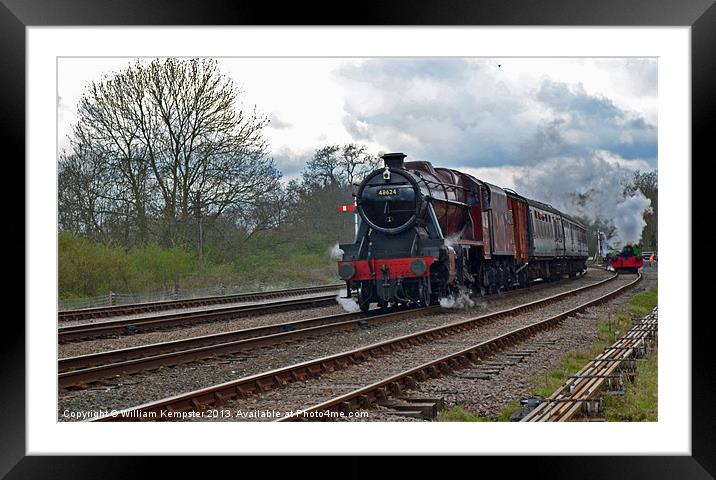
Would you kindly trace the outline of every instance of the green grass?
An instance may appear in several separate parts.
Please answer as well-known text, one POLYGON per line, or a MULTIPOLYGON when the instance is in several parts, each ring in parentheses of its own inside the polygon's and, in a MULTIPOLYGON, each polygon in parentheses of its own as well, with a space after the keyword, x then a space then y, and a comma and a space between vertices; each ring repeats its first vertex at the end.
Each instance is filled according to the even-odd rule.
POLYGON ((463 407, 457 405, 449 409, 440 411, 434 421, 445 422, 489 422, 493 420, 488 417, 481 416, 477 414, 466 411, 463 407))
POLYGON ((504 421, 509 421, 512 413, 522 408, 518 400, 509 404, 509 406, 502 410, 496 419, 484 416, 465 410, 463 406, 457 405, 449 409, 440 411, 434 421, 445 422, 481 422, 504 421))
MULTIPOLYGON (((633 384, 627 384, 624 396, 605 396, 605 413, 608 421, 658 421, 658 349, 654 349, 646 359, 637 362, 637 373, 633 384)), ((658 284, 647 291, 637 295, 629 301, 628 311, 634 316, 642 317, 651 312, 658 303, 658 284)))
POLYGON ((510 421, 511 416, 521 408, 521 405, 519 401, 514 401, 516 402, 512 402, 502 409, 499 414, 497 420, 504 422, 510 421))
POLYGON ((605 412, 607 421, 645 421, 652 422, 658 420, 658 352, 655 348, 644 361, 637 362, 637 372, 634 383, 626 385, 624 396, 605 396, 605 412))
POLYGON ((534 388, 534 394, 546 397, 550 395, 566 381, 568 377, 581 369, 590 359, 590 355, 582 351, 571 352, 562 358, 558 366, 543 376, 534 377, 532 380, 534 388))
POLYGON ((634 296, 629 303, 629 307, 630 313, 634 314, 635 316, 642 317, 650 313, 653 308, 657 306, 658 302, 658 285, 656 285, 647 291, 634 296))

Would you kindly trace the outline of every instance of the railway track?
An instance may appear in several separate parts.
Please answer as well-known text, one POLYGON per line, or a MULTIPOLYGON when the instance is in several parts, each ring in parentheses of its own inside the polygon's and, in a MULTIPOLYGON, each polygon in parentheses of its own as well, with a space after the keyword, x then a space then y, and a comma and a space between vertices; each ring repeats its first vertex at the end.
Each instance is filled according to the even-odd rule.
POLYGON ((73 341, 120 335, 128 335, 157 330, 202 323, 291 310, 303 309, 335 304, 336 300, 335 294, 304 298, 274 301, 260 305, 244 305, 219 307, 208 310, 172 313, 148 317, 125 319, 62 327, 58 328, 58 343, 73 341))
POLYGON ((540 321, 513 330, 439 358, 424 363, 418 366, 387 377, 364 387, 358 388, 348 393, 327 400, 278 419, 276 421, 297 421, 319 419, 318 412, 339 412, 346 413, 361 408, 365 409, 384 402, 391 398, 400 398, 405 391, 415 387, 419 382, 451 373, 457 370, 480 364, 492 356, 524 341, 538 333, 555 327, 563 320, 588 308, 606 301, 638 283, 642 278, 640 273, 634 280, 608 293, 540 321))
POLYGON ((250 302, 292 296, 314 294, 326 292, 334 292, 346 286, 334 284, 261 292, 251 292, 233 295, 217 296, 143 303, 61 311, 57 314, 59 321, 84 320, 130 315, 163 311, 233 303, 250 302))
MULTIPOLYGON (((198 410, 210 406, 218 406, 231 399, 240 398, 279 388, 295 382, 301 382, 328 372, 344 369, 352 365, 361 363, 372 357, 378 357, 468 330, 492 321, 541 307, 575 294, 613 281, 618 276, 614 275, 602 281, 515 307, 388 340, 353 350, 250 376, 237 380, 120 411, 116 416, 108 415, 92 419, 98 421, 107 421, 143 419, 161 419, 163 412, 182 412, 198 410)), ((483 346, 482 350, 491 351, 508 341, 503 339, 483 346)), ((604 296, 600 297, 600 301, 622 292, 622 287, 604 296)), ((438 361, 440 365, 452 363, 457 360, 443 360, 438 361)), ((524 332, 535 332, 539 327, 534 327, 524 332)), ((563 318, 572 313, 566 313, 558 318, 563 318)), ((559 320, 553 318, 552 325, 559 320)), ((579 308, 587 308, 584 304, 579 308)), ((521 336, 518 332, 513 336, 521 336)))
POLYGON ((129 374, 134 374, 163 367, 169 367, 233 354, 249 350, 298 340, 337 331, 363 328, 383 322, 399 320, 413 315, 419 310, 421 314, 428 314, 440 311, 441 307, 436 306, 420 309, 404 309, 384 314, 375 311, 368 313, 360 312, 332 315, 239 330, 184 339, 61 359, 58 362, 58 385, 60 389, 81 388, 108 378, 129 374))
MULTIPOLYGON (((58 342, 62 344, 67 342, 124 335, 131 335, 151 331, 206 322, 279 312, 293 309, 310 308, 334 303, 335 295, 325 295, 304 298, 284 300, 260 305, 235 305, 204 310, 169 313, 161 315, 105 321, 58 327, 58 342)), ((523 289, 494 294, 502 298, 523 292, 523 289)), ((536 284, 537 288, 549 285, 554 285, 566 280, 555 282, 536 284)))
MULTIPOLYGON (((330 332, 350 330, 402 319, 417 314, 424 316, 444 311, 439 306, 420 309, 411 308, 409 314, 402 313, 405 309, 385 313, 377 310, 366 313, 360 312, 339 314, 218 333, 184 339, 63 358, 58 361, 58 385, 60 390, 73 389, 81 389, 95 383, 124 374, 133 374, 162 367, 169 367, 219 356, 224 356, 267 346, 296 341, 303 338, 319 336, 330 332)), ((522 289, 501 293, 500 298, 505 298, 522 293, 522 289)), ((537 289, 554 284, 537 285, 537 289)))

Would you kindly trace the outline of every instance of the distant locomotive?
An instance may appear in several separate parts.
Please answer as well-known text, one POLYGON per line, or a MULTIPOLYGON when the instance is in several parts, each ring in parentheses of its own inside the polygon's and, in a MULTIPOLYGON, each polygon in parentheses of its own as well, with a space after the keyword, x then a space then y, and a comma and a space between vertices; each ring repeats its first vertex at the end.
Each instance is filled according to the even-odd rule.
POLYGON ((615 271, 623 273, 636 273, 639 269, 643 267, 644 261, 639 246, 626 245, 619 254, 610 256, 609 260, 609 264, 615 271))
POLYGON ((382 307, 401 304, 429 305, 450 294, 462 289, 474 294, 484 294, 527 285, 537 279, 552 280, 568 274, 572 278, 585 272, 588 254, 586 230, 581 224, 550 206, 521 196, 515 192, 479 180, 468 174, 447 168, 435 168, 428 162, 405 162, 402 152, 383 155, 385 166, 368 174, 358 188, 354 207, 359 215, 355 243, 339 245, 344 253, 338 264, 339 277, 346 281, 348 295, 355 294, 361 309, 368 310, 373 302, 382 307))

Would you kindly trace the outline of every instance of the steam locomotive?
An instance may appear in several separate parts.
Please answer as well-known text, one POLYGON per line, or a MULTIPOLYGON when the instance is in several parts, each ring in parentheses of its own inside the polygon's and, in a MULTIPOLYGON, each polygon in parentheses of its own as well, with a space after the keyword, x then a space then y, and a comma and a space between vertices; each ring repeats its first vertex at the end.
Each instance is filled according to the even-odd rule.
POLYGON ((486 294, 528 285, 537 279, 552 280, 567 275, 572 278, 585 272, 588 254, 586 230, 580 223, 546 204, 520 196, 515 192, 477 179, 466 173, 446 168, 437 168, 425 161, 405 162, 406 155, 401 152, 382 155, 384 166, 368 174, 360 184, 355 195, 355 206, 338 208, 345 210, 356 210, 358 215, 355 243, 338 245, 344 255, 338 263, 338 275, 346 282, 348 295, 355 295, 362 310, 367 311, 374 302, 381 307, 404 304, 428 305, 437 303, 440 298, 463 291, 471 295, 486 294))
POLYGON ((639 246, 627 244, 619 254, 609 256, 609 265, 616 271, 622 273, 636 273, 639 269, 643 267, 644 261, 639 246))

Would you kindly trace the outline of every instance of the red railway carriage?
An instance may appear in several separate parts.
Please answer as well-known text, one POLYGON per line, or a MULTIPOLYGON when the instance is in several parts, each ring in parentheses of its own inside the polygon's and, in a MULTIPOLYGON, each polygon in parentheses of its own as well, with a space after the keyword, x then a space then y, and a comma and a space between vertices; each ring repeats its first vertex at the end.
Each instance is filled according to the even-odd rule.
POLYGON ((384 154, 385 167, 369 173, 357 189, 355 208, 344 208, 343 211, 355 211, 359 216, 355 243, 340 245, 344 257, 338 264, 338 274, 347 284, 348 292, 356 295, 361 308, 368 309, 373 302, 382 306, 414 303, 426 305, 437 302, 440 297, 462 288, 481 293, 523 286, 538 278, 553 279, 565 274, 572 276, 583 272, 586 267, 586 231, 577 222, 549 206, 525 198, 512 191, 481 181, 466 173, 446 168, 435 168, 428 162, 404 162, 404 153, 384 154))
POLYGON ((522 264, 527 262, 529 253, 528 248, 527 216, 528 206, 526 200, 518 195, 514 192, 507 190, 508 194, 508 208, 512 211, 513 221, 513 236, 515 244, 515 258, 517 262, 522 264))

